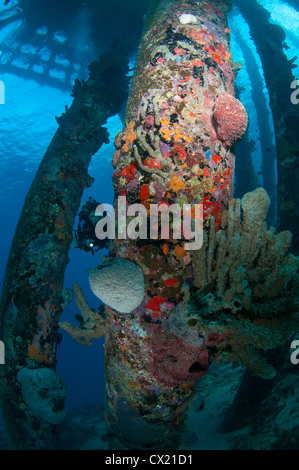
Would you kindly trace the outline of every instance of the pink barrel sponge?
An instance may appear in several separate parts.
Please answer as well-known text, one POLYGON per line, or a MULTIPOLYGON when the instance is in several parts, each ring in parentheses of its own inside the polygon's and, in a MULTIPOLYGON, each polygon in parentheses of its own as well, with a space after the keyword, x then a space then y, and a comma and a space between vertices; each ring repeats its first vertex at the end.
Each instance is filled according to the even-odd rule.
POLYGON ((248 117, 245 109, 242 103, 229 93, 225 92, 218 97, 216 101, 213 117, 218 138, 223 142, 224 146, 229 148, 236 142, 241 139, 247 128, 248 122, 248 117))

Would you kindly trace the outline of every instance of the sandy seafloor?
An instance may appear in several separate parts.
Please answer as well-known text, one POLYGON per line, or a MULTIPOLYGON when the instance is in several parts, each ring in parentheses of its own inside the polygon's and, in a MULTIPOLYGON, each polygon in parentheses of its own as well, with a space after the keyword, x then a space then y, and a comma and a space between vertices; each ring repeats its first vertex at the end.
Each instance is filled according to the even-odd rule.
MULTIPOLYGON (((251 421, 236 431, 224 433, 220 431, 220 427, 226 412, 233 400, 237 390, 240 379, 245 370, 240 367, 226 363, 221 365, 213 364, 210 369, 209 373, 198 382, 196 393, 190 407, 184 435, 180 450, 291 450, 299 450, 299 406, 298 379, 299 365, 295 366, 287 362, 280 372, 274 388, 268 397, 263 403, 260 410, 251 421)), ((105 417, 104 403, 81 406, 68 410, 64 421, 61 426, 61 449, 66 450, 109 450, 109 445, 105 417)), ((0 450, 10 450, 11 446, 6 438, 3 423, 0 421, 0 450)))

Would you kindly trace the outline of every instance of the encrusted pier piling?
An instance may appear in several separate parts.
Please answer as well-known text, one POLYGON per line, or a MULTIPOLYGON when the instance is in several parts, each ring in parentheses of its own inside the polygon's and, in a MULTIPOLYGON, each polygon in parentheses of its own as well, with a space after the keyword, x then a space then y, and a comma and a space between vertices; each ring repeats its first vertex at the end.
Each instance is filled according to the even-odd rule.
MULTIPOLYGON (((139 51, 127 108, 124 130, 116 137, 115 145, 113 182, 115 190, 116 210, 119 196, 126 197, 127 204, 143 204, 149 215, 151 204, 163 204, 163 210, 174 204, 191 211, 191 218, 195 216, 195 206, 202 203, 204 224, 212 217, 215 222, 215 231, 219 229, 222 214, 233 195, 234 157, 230 150, 234 143, 241 138, 247 127, 247 115, 243 106, 234 96, 234 66, 229 47, 230 32, 228 28, 225 14, 229 9, 229 2, 213 1, 152 1, 139 51)), ((107 422, 115 437, 112 444, 113 448, 178 449, 187 407, 197 379, 207 373, 214 345, 222 341, 221 334, 195 330, 196 320, 188 317, 187 306, 194 279, 192 267, 192 250, 186 250, 185 240, 178 240, 174 237, 151 239, 146 240, 115 239, 109 252, 112 258, 129 260, 142 269, 144 277, 144 299, 138 307, 134 307, 134 285, 127 287, 126 305, 132 298, 132 310, 125 314, 120 303, 119 310, 110 308, 117 293, 117 281, 120 287, 128 275, 125 266, 115 271, 116 281, 110 293, 111 303, 107 309, 107 329, 105 349, 107 422)))

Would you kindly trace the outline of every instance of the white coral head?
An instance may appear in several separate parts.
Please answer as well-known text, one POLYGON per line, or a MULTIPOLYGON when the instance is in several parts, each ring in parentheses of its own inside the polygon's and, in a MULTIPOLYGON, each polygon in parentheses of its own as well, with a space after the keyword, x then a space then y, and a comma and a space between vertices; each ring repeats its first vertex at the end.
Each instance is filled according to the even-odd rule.
POLYGON ((119 312, 124 313, 129 313, 139 306, 144 299, 145 291, 145 286, 143 272, 141 268, 131 261, 120 258, 116 258, 114 262, 104 266, 99 266, 93 269, 89 270, 89 281, 91 289, 96 296, 105 304, 119 312))
POLYGON ((179 16, 179 22, 182 24, 197 24, 197 19, 194 15, 185 13, 179 16))

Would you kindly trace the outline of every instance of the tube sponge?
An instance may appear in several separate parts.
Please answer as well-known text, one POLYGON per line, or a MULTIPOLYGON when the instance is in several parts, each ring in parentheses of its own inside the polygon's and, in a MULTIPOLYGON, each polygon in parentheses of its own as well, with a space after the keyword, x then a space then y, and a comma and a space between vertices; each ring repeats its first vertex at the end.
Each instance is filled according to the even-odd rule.
POLYGON ((256 224, 265 221, 269 208, 270 204, 270 199, 266 191, 262 188, 257 188, 255 191, 247 193, 243 196, 241 203, 243 212, 244 221, 248 224, 256 224))
POLYGON ((141 268, 133 262, 119 258, 117 258, 114 262, 103 266, 101 265, 89 271, 89 281, 91 289, 96 296, 105 304, 119 312, 124 313, 129 313, 139 306, 144 299, 145 291, 145 286, 143 272, 141 268))

